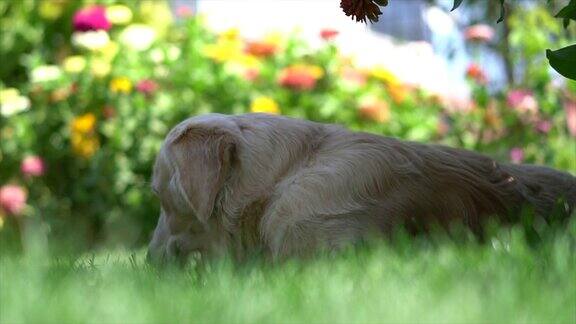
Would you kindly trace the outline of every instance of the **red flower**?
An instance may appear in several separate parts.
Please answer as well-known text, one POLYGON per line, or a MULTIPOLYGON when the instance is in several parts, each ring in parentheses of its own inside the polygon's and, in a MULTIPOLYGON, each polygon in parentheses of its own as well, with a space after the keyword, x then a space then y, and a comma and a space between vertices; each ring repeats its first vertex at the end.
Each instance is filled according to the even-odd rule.
POLYGON ((318 67, 312 66, 299 65, 295 65, 284 69, 281 72, 278 80, 279 84, 285 87, 290 88, 294 90, 310 90, 314 88, 318 79, 321 77, 322 72, 318 67))
POLYGON ((157 90, 158 88, 158 84, 154 81, 149 79, 145 79, 138 82, 136 86, 136 90, 141 93, 145 95, 150 96, 154 94, 157 90))
POLYGON ((276 45, 269 42, 259 41, 255 41, 253 42, 248 42, 246 47, 245 50, 246 53, 259 57, 268 57, 274 55, 277 51, 278 49, 276 45))
POLYGON ((488 42, 493 39, 495 34, 494 29, 490 26, 482 24, 479 24, 468 27, 465 32, 465 36, 466 40, 471 41, 484 42, 488 42))
POLYGON ((388 4, 388 0, 341 0, 340 6, 343 10, 345 12, 346 16, 350 16, 358 22, 366 22, 366 18, 372 22, 378 22, 378 16, 382 13, 376 3, 385 6, 388 4))
POLYGON ((21 214, 25 206, 27 198, 27 194, 22 187, 14 185, 6 185, 0 188, 0 208, 9 214, 16 215, 21 214))
POLYGON ((322 29, 320 33, 321 38, 327 41, 331 40, 336 37, 339 33, 337 30, 331 29, 322 29))
POLYGON ((74 30, 79 31, 102 30, 108 30, 111 28, 111 24, 106 15, 106 11, 105 7, 97 5, 86 7, 78 11, 74 14, 73 21, 74 30))
POLYGON ((35 177, 37 176, 41 176, 44 174, 45 170, 45 166, 44 162, 40 157, 36 156, 27 156, 21 163, 21 172, 27 176, 35 177))
POLYGON ((487 83, 487 78, 486 74, 482 68, 478 65, 474 63, 471 63, 468 67, 466 71, 466 76, 479 84, 483 84, 482 85, 487 83))

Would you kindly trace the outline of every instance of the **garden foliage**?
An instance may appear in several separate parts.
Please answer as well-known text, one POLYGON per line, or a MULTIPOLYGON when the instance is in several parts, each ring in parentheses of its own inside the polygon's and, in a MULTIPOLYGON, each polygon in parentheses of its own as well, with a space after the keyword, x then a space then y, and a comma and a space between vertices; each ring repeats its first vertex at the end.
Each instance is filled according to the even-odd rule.
MULTIPOLYGON (((157 218, 158 204, 150 192, 149 183, 153 161, 169 129, 187 117, 212 112, 230 114, 262 112, 341 124, 351 128, 415 141, 432 142, 478 150, 503 161, 544 164, 572 172, 576 172, 576 84, 552 78, 546 65, 531 63, 544 57, 540 47, 565 42, 563 34, 551 27, 532 33, 529 28, 538 29, 552 17, 538 8, 519 12, 507 19, 518 20, 511 34, 514 54, 519 65, 526 65, 523 81, 512 88, 493 91, 480 57, 468 68, 467 79, 473 90, 472 100, 460 100, 447 95, 431 93, 415 85, 407 84, 383 66, 358 67, 352 58, 342 56, 333 42, 339 31, 327 29, 317 33, 325 42, 319 49, 308 46, 296 35, 270 33, 258 39, 245 39, 236 28, 217 33, 208 29, 204 17, 179 7, 173 17, 166 3, 159 1, 111 1, 40 0, 36 1, 1 1, 0 80, 0 187, 0 236, 21 231, 30 223, 39 224, 47 237, 74 240, 76 247, 102 242, 131 245, 145 241, 157 218)), ((476 35, 470 38, 470 49, 488 45, 496 40, 476 35)))

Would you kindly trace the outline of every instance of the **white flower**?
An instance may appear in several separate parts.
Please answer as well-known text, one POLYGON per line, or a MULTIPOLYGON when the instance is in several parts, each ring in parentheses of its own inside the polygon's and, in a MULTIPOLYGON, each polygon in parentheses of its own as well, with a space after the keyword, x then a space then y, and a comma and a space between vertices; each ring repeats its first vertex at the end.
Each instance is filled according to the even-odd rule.
POLYGON ((146 25, 140 24, 132 24, 122 31, 119 37, 120 42, 124 45, 134 50, 139 51, 143 51, 148 49, 156 39, 156 31, 151 27, 146 25))
POLYGON ((34 83, 50 82, 59 79, 62 75, 62 71, 59 66, 53 65, 44 65, 34 68, 31 72, 31 82, 34 83))
POLYGON ((8 88, 0 91, 0 114, 7 117, 21 112, 29 108, 30 106, 30 100, 26 97, 21 95, 17 89, 13 88, 8 88))
POLYGON ((103 30, 99 30, 97 31, 74 32, 72 36, 72 42, 75 46, 86 49, 91 51, 100 50, 106 47, 110 41, 110 38, 107 32, 103 30))
POLYGON ((179 58, 181 54, 181 50, 177 47, 172 45, 173 46, 168 47, 166 50, 158 48, 153 49, 150 53, 150 57, 153 62, 156 63, 161 63, 165 61, 165 60, 170 61, 175 61, 179 58))
POLYGON ((127 6, 121 5, 113 5, 106 8, 106 16, 109 21, 113 24, 118 25, 124 25, 129 23, 132 19, 133 15, 131 10, 127 6))

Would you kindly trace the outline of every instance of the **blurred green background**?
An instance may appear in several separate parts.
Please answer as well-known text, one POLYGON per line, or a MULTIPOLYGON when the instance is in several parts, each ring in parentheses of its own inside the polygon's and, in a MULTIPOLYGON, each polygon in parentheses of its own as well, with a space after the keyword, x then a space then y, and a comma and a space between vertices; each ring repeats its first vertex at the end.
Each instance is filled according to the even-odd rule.
POLYGON ((149 191, 149 181, 153 161, 168 130, 183 118, 208 112, 233 113, 260 111, 346 125, 350 128, 412 140, 450 145, 480 151, 502 161, 543 164, 576 173, 576 85, 554 74, 545 60, 544 49, 564 46, 575 34, 573 26, 563 30, 560 21, 552 17, 552 9, 543 5, 517 6, 507 18, 504 38, 499 27, 496 37, 485 31, 496 25, 490 10, 482 14, 483 20, 466 30, 467 49, 475 59, 465 73, 472 92, 470 100, 460 101, 405 83, 383 66, 359 67, 351 58, 341 55, 335 43, 339 31, 329 29, 318 31, 323 45, 312 47, 296 34, 268 33, 260 39, 245 39, 237 28, 216 32, 208 28, 203 16, 186 7, 173 8, 165 1, 97 1, 37 0, 39 1, 0 1, 2 32, 0 43, 0 84, 2 112, 0 123, 0 184, 4 189, 0 233, 6 245, 18 240, 27 226, 37 226, 49 242, 66 241, 69 248, 81 250, 94 247, 136 247, 147 241, 157 218, 158 204, 149 191), (483 63, 481 48, 492 48, 504 52, 519 76, 505 86, 493 89, 483 63))

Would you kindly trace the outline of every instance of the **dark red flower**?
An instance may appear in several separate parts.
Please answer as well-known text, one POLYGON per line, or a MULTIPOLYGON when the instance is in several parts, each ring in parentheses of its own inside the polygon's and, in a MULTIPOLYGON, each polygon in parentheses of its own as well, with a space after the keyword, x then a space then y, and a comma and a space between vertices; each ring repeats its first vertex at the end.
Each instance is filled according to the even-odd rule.
POLYGON ((322 29, 320 33, 321 38, 327 41, 331 40, 336 37, 339 33, 337 30, 331 29, 322 29))
POLYGON ((385 6, 388 4, 388 0, 341 0, 340 6, 343 10, 347 16, 351 16, 351 18, 359 22, 366 22, 366 19, 370 20, 373 23, 378 21, 378 16, 382 13, 380 10, 378 5, 385 6))
POLYGON ((102 113, 103 117, 108 120, 109 119, 114 118, 116 114, 116 110, 111 106, 105 106, 104 108, 103 106, 102 113))
POLYGON ((106 11, 105 7, 97 5, 82 8, 74 14, 73 21, 74 30, 79 31, 103 30, 108 31, 111 27, 111 22, 107 19, 106 15, 106 11))
POLYGON ((146 95, 149 96, 153 95, 157 90, 158 88, 158 84, 154 81, 149 79, 145 79, 138 82, 136 86, 136 90, 141 93, 146 95))

